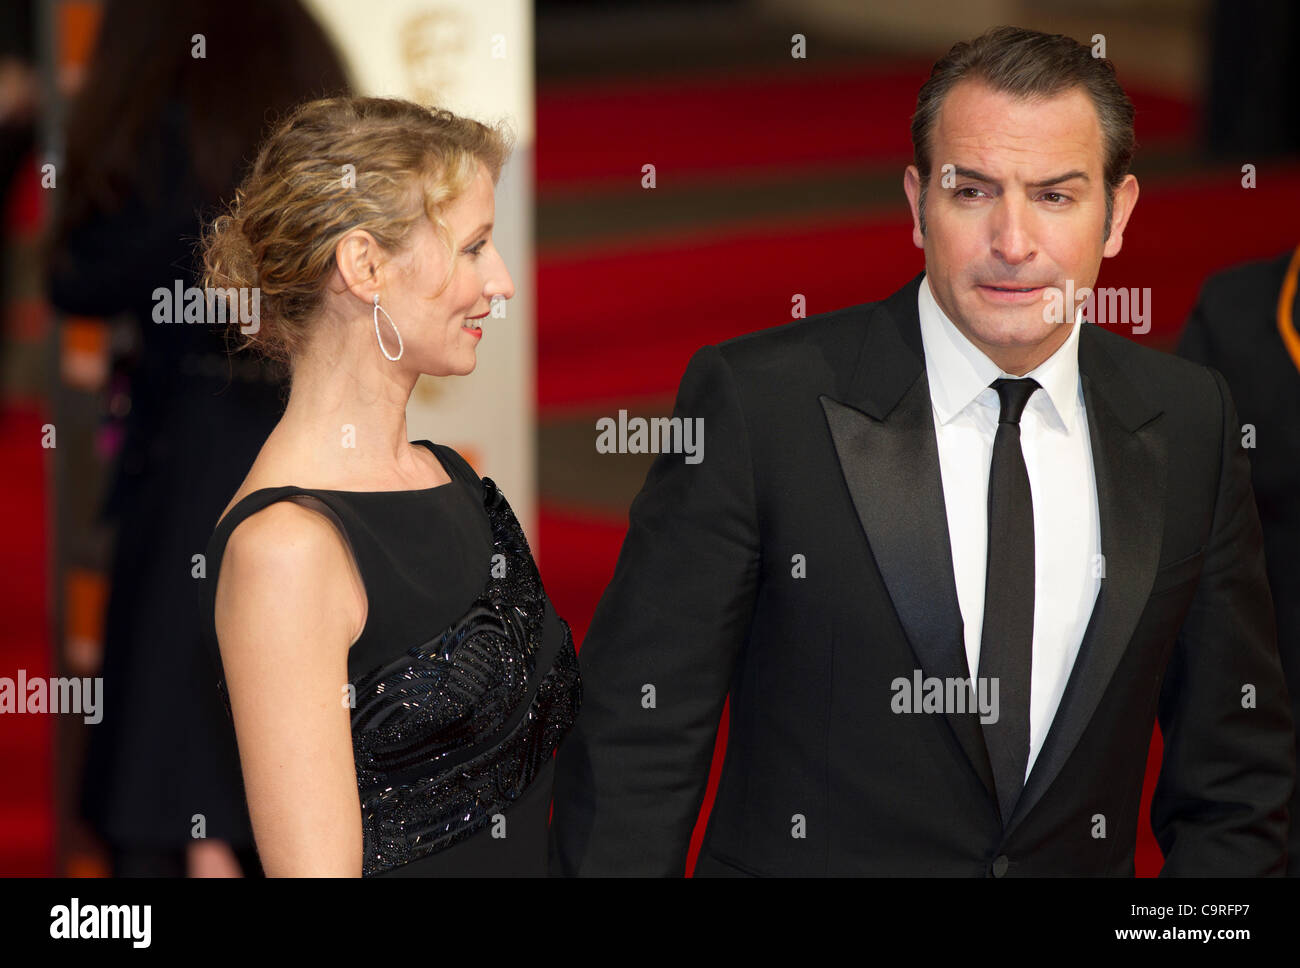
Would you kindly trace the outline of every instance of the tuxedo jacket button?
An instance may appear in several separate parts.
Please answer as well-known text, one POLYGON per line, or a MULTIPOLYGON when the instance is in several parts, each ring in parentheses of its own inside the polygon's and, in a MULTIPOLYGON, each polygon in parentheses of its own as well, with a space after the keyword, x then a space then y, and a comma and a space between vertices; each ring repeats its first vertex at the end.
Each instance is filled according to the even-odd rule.
POLYGON ((1006 873, 1009 867, 1009 858, 1005 855, 1000 855, 992 862, 991 871, 994 877, 999 878, 1003 877, 1006 873))

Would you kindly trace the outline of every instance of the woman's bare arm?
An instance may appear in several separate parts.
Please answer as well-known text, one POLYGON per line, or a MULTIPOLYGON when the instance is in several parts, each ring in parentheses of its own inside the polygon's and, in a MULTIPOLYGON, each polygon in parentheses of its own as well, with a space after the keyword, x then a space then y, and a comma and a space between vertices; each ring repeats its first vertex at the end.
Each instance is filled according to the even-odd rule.
POLYGON ((218 579, 215 615, 252 825, 261 862, 267 876, 361 876, 362 830, 347 698, 347 652, 364 622, 365 594, 350 554, 333 525, 320 514, 289 502, 274 503, 239 524, 229 538, 218 579))

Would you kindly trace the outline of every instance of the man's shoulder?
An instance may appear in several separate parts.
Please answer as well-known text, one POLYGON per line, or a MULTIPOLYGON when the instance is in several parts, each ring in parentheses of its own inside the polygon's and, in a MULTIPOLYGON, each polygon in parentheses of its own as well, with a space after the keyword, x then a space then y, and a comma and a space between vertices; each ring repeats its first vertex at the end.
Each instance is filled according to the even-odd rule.
POLYGON ((1131 374, 1173 374, 1185 377, 1192 372, 1204 371, 1204 367, 1168 352, 1156 349, 1121 333, 1118 327, 1085 322, 1082 326, 1080 337, 1082 341, 1090 341, 1118 365, 1131 374))
POLYGON ((1158 350, 1122 335, 1113 328, 1095 324, 1085 324, 1080 336, 1081 341, 1080 352, 1103 354, 1138 393, 1152 404, 1166 412, 1181 413, 1207 419, 1218 419, 1222 407, 1221 388, 1212 371, 1208 367, 1164 351, 1158 350))

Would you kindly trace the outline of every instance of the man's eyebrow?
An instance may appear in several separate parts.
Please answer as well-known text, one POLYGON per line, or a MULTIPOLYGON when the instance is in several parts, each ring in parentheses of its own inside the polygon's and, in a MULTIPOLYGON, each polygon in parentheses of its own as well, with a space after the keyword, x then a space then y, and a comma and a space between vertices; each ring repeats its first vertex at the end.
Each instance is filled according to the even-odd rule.
MULTIPOLYGON (((1090 180, 1088 174, 1080 170, 1073 170, 1063 174, 1028 183, 1027 188, 1041 188, 1060 184, 1073 179, 1081 179, 1086 182, 1090 180)), ((972 179, 990 184, 1000 184, 996 178, 979 171, 958 166, 953 170, 957 176, 972 179)))
POLYGON ((1076 179, 1080 179, 1086 182, 1090 181, 1089 176, 1084 172, 1080 170, 1073 170, 1063 174, 1046 179, 1033 182, 1027 183, 1027 187, 1034 188, 1046 187, 1059 184, 1068 181, 1076 179))

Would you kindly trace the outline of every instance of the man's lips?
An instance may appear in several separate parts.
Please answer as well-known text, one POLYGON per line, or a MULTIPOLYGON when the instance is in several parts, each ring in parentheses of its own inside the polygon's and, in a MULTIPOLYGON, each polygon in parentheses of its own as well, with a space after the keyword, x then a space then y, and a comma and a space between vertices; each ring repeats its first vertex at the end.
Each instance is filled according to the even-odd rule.
POLYGON ((983 297, 991 301, 1006 304, 1021 304, 1040 300, 1044 286, 1013 286, 997 284, 981 284, 977 286, 983 297))

